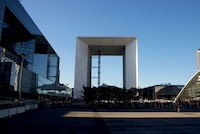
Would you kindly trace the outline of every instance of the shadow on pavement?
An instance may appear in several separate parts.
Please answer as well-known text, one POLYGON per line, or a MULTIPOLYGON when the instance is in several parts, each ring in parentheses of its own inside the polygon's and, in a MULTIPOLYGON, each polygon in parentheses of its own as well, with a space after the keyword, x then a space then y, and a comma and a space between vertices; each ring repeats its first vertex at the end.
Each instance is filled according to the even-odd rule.
MULTIPOLYGON (((166 114, 163 112, 167 112, 167 109, 146 108, 124 109, 115 109, 111 108, 107 109, 101 109, 91 108, 84 105, 77 104, 73 104, 68 106, 56 106, 43 109, 39 109, 28 111, 22 114, 17 115, 10 118, 0 119, 0 134, 7 134, 42 134, 46 133, 51 134, 90 134, 129 133, 190 133, 196 133, 200 132, 200 116, 196 116, 192 113, 188 113, 182 117, 162 117, 157 118, 153 117, 158 115, 153 115, 151 118, 147 117, 149 111, 151 113, 156 112, 159 116, 159 112, 162 114, 166 114), (141 111, 145 115, 141 118, 136 116, 135 114, 140 114, 141 111), (134 114, 125 118, 119 116, 126 116, 130 114, 134 114), (80 117, 82 113, 85 116, 80 117), (185 119, 184 116, 188 116, 185 119)), ((169 110, 168 113, 180 114, 169 110)))

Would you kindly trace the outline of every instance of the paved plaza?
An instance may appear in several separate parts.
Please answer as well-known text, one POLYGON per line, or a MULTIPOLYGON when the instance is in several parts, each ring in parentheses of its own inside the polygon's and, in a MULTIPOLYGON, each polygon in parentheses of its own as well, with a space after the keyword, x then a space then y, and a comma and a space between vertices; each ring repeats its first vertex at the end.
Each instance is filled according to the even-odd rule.
POLYGON ((170 133, 185 134, 198 134, 200 131, 200 112, 165 112, 167 111, 157 112, 159 111, 153 112, 151 108, 147 109, 143 108, 134 110, 120 110, 94 109, 86 107, 74 105, 69 106, 61 107, 54 107, 43 109, 39 109, 26 112, 22 114, 16 115, 10 118, 0 119, 0 134, 12 134, 16 133, 23 134, 42 134, 46 133, 51 134, 95 134, 104 134, 108 133, 118 134, 122 133, 129 134, 166 134, 170 133), (152 111, 150 112, 144 112, 146 111, 152 111))

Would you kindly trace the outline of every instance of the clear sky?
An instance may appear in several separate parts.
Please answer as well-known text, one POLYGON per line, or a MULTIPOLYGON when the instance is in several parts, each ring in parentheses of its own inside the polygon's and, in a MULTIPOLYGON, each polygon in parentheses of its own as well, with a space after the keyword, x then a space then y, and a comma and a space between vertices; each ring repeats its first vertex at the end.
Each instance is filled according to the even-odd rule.
MULTIPOLYGON (((138 38, 139 52, 139 87, 145 87, 163 83, 180 84, 185 84, 197 70, 196 54, 196 50, 200 48, 200 0, 21 0, 22 4, 31 17, 60 57, 60 66, 61 74, 60 79, 61 83, 68 84, 72 88, 74 85, 75 49, 77 36, 134 36, 138 38)), ((111 58, 105 57, 102 60, 102 77, 101 82, 113 85, 122 86, 122 63, 120 57, 111 58)))

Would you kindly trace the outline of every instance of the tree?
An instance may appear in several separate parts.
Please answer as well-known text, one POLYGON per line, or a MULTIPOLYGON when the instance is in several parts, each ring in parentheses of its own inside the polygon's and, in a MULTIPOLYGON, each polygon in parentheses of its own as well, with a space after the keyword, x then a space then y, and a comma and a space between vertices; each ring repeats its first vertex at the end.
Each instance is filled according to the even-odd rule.
POLYGON ((83 86, 83 97, 84 101, 88 104, 93 104, 96 98, 96 88, 87 87, 83 86))
POLYGON ((89 104, 99 103, 104 101, 105 103, 105 99, 109 104, 112 100, 115 103, 126 103, 126 104, 132 101, 133 100, 139 100, 141 98, 140 91, 140 90, 136 88, 132 88, 128 90, 123 88, 124 89, 117 87, 113 86, 101 87, 95 88, 97 87, 90 88, 92 87, 87 87, 83 86, 83 98, 86 103, 89 104))

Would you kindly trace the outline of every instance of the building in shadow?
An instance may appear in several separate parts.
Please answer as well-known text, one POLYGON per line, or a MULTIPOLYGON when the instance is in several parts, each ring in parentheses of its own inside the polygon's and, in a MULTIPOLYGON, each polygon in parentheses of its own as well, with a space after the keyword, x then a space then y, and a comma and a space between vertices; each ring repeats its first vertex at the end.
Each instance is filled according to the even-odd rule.
POLYGON ((143 99, 146 100, 144 99, 149 100, 160 100, 158 99, 165 100, 174 100, 176 96, 177 96, 181 89, 182 89, 183 85, 176 85, 166 84, 163 84, 159 85, 151 86, 149 87, 141 89, 143 90, 143 99))

